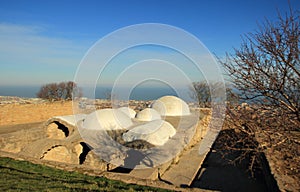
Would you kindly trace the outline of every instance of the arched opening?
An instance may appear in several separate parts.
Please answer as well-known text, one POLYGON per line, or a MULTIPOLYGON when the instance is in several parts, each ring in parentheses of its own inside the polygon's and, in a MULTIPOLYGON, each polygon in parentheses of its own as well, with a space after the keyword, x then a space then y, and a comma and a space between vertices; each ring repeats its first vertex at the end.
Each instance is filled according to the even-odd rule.
POLYGON ((70 132, 69 133, 69 129, 66 126, 62 124, 57 121, 55 121, 51 123, 47 126, 47 136, 50 138, 58 139, 62 139, 68 137, 70 132))
POLYGON ((87 155, 91 150, 89 146, 84 142, 80 142, 80 144, 82 147, 82 151, 79 156, 79 164, 83 164, 85 162, 87 155))
POLYGON ((52 147, 45 152, 44 153, 40 158, 41 159, 53 161, 68 163, 72 163, 72 158, 70 153, 68 149, 64 146, 58 145, 56 145, 52 147))

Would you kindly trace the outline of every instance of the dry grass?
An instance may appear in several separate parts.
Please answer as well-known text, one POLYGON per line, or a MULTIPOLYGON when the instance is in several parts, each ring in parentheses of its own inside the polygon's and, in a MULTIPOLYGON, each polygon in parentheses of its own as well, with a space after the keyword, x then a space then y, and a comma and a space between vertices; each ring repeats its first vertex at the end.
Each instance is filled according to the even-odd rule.
POLYGON ((12 104, 2 105, 0 108, 0 126, 3 125, 13 125, 27 123, 40 122, 48 120, 50 117, 62 115, 69 115, 73 114, 72 106, 72 102, 68 101, 64 102, 59 101, 57 102, 47 102, 39 104, 12 104))

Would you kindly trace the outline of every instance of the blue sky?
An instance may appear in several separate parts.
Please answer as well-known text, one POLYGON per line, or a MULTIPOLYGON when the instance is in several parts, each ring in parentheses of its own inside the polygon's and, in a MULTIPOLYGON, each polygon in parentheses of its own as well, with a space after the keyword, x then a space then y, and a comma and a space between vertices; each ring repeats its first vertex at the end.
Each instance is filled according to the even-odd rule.
MULTIPOLYGON (((73 80, 78 65, 91 46, 104 36, 120 28, 135 24, 146 23, 161 23, 175 26, 183 29, 197 37, 213 53, 222 58, 226 52, 232 52, 232 47, 239 47, 241 40, 241 35, 257 29, 257 23, 261 23, 266 17, 273 22, 277 16, 277 10, 282 13, 289 11, 288 0, 253 0, 249 1, 233 0, 224 1, 218 0, 207 1, 203 0, 130 0, 110 1, 98 0, 94 1, 58 0, 47 1, 19 0, 0 0, 0 85, 40 85, 46 83, 73 80)), ((300 0, 290 0, 293 10, 300 10, 300 0)))

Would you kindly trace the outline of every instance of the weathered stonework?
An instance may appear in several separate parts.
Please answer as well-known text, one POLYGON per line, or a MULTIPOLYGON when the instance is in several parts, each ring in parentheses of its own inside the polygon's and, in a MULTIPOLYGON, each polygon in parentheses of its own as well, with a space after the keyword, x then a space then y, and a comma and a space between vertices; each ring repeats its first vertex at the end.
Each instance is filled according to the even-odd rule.
POLYGON ((54 123, 50 123, 47 127, 47 137, 49 138, 58 139, 62 139, 66 138, 66 136, 65 132, 61 129, 59 129, 59 125, 53 122, 54 123))
MULTIPOLYGON (((182 146, 185 146, 182 151, 177 153, 172 159, 157 167, 146 169, 142 169, 132 170, 129 174, 122 173, 106 172, 109 171, 115 170, 116 166, 103 161, 99 156, 95 155, 93 148, 82 139, 76 126, 75 119, 70 116, 54 117, 44 123, 43 126, 37 127, 30 129, 13 132, 5 135, 1 137, 0 150, 3 151, 15 154, 17 156, 27 160, 60 168, 67 170, 76 170, 85 172, 90 174, 97 173, 111 178, 115 178, 132 183, 138 183, 144 180, 148 183, 152 180, 152 182, 160 180, 161 177, 170 178, 168 175, 175 176, 169 171, 179 165, 182 166, 181 158, 189 159, 190 151, 195 150, 202 138, 206 136, 208 122, 210 121, 210 110, 206 109, 201 109, 205 113, 195 129, 187 129, 186 132, 178 133, 183 135, 174 135, 174 141, 170 141, 170 147, 172 142, 177 142, 175 138, 182 138, 180 141, 182 146), (191 135, 190 139, 182 137, 186 134, 191 135), (23 134, 23 138, 19 136, 23 134)), ((186 120, 182 121, 179 117, 165 117, 165 120, 172 124, 174 127, 181 126, 185 126, 188 128, 192 122, 188 121, 189 116, 185 116, 186 120)), ((198 170, 191 170, 193 171, 187 179, 187 183, 190 183, 193 179, 194 172, 198 170)), ((176 172, 177 175, 188 171, 186 170, 181 170, 181 173, 176 172)), ((202 166, 200 161, 196 167, 202 166)), ((174 179, 174 185, 180 185, 180 183, 176 183, 174 179)))

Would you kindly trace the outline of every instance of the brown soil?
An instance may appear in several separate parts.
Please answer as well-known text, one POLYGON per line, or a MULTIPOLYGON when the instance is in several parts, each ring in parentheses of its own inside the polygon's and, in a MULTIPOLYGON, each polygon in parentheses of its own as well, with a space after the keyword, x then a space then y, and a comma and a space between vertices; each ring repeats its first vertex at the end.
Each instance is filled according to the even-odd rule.
POLYGON ((0 126, 5 125, 12 125, 28 123, 39 122, 48 120, 50 117, 64 115, 69 115, 73 114, 72 106, 72 102, 70 101, 64 102, 58 101, 60 102, 53 102, 51 103, 49 102, 37 104, 13 104, 1 105, 0 110, 0 126))

